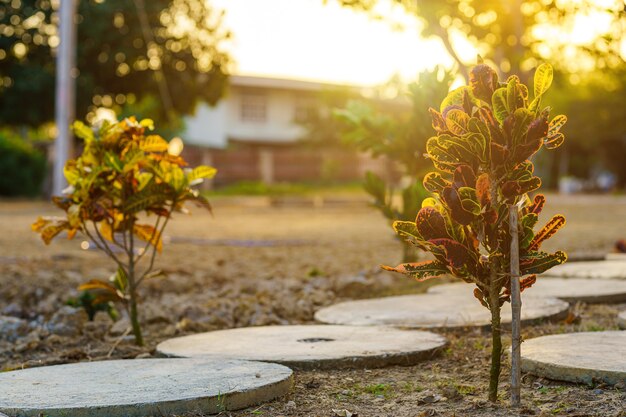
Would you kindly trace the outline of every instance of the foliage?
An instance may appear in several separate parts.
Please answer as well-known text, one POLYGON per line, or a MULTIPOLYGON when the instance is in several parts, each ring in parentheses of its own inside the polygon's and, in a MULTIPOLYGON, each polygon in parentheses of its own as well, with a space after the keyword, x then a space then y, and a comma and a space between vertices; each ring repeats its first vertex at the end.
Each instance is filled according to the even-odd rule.
MULTIPOLYGON (((84 118, 97 107, 102 106, 120 111, 119 106, 149 95, 160 98, 160 105, 153 117, 164 122, 176 114, 192 113, 198 99, 213 104, 223 95, 230 60, 221 47, 230 35, 223 27, 221 15, 203 0, 85 0, 78 2, 76 66, 77 70, 76 107, 78 119, 84 118), (143 15, 148 25, 141 25, 143 15)), ((3 3, 4 7, 0 9, 0 25, 5 28, 0 41, 0 102, 0 120, 1 124, 38 126, 53 119, 55 74, 54 56, 59 42, 57 23, 59 2, 44 0, 22 0, 3 3)))
POLYGON ((168 142, 160 136, 147 134, 145 130, 153 130, 152 121, 147 118, 138 123, 133 117, 113 124, 104 123, 96 132, 79 121, 73 125, 75 134, 84 140, 84 151, 77 159, 68 161, 64 169, 65 177, 70 185, 63 196, 53 197, 53 202, 66 213, 64 217, 39 218, 32 226, 33 230, 39 233, 46 244, 63 231, 71 239, 80 231, 117 264, 117 270, 110 282, 92 280, 81 286, 81 290, 94 291, 97 297, 92 303, 121 302, 129 313, 137 344, 143 344, 137 313, 137 288, 144 280, 159 274, 154 269, 155 255, 162 251, 163 243, 162 238, 164 229, 175 212, 186 212, 185 203, 190 201, 210 210, 209 202, 193 187, 214 176, 216 169, 206 166, 200 166, 193 169, 187 168, 184 159, 168 152, 168 142))
MULTIPOLYGON (((595 67, 613 68, 623 61, 620 51, 625 18, 623 0, 595 1, 518 0, 502 1, 462 0, 392 0, 392 2, 419 18, 423 25, 422 36, 439 38, 450 55, 459 65, 459 69, 467 76, 463 62, 455 47, 454 39, 460 35, 472 44, 482 55, 493 57, 502 72, 520 75, 522 80, 526 79, 525 72, 531 69, 538 60, 551 59, 559 63, 559 70, 574 72, 595 67), (603 16, 603 27, 597 28, 596 36, 573 36, 566 31, 576 26, 579 31, 586 17, 603 16)), ((380 0, 336 0, 342 5, 375 14, 380 0)), ((586 23, 585 31, 589 32, 588 27, 597 23, 586 23)))
POLYGON ((118 312, 114 307, 112 302, 99 300, 97 295, 90 291, 82 291, 78 297, 74 298, 70 298, 67 302, 68 305, 77 308, 83 308, 87 315, 90 321, 93 321, 97 312, 101 311, 107 313, 112 320, 117 320, 118 316, 118 312))
MULTIPOLYGON (((382 156, 399 164, 406 180, 406 184, 401 191, 402 202, 399 208, 393 205, 394 193, 393 185, 374 173, 368 172, 365 179, 364 189, 374 198, 374 206, 378 208, 384 216, 392 221, 414 219, 421 205, 422 200, 430 196, 417 178, 426 169, 426 159, 422 157, 427 140, 430 136, 430 114, 423 104, 430 102, 439 101, 445 97, 452 81, 452 76, 439 67, 431 71, 425 71, 419 74, 418 81, 409 86, 411 104, 410 111, 406 111, 408 106, 388 103, 383 107, 376 109, 371 105, 362 101, 349 101, 344 109, 336 109, 335 117, 342 122, 342 131, 341 138, 343 142, 363 151, 369 152, 376 157, 382 156)), ((415 253, 410 250, 411 246, 404 244, 404 261, 408 261, 415 257, 415 253)))
POLYGON ((535 74, 532 101, 527 87, 514 75, 501 84, 495 71, 485 64, 479 64, 470 71, 470 85, 453 90, 443 101, 438 110, 430 109, 433 127, 438 134, 429 139, 426 146, 428 155, 437 170, 424 176, 424 187, 435 195, 424 201, 415 221, 396 221, 392 227, 398 234, 420 249, 432 253, 434 260, 382 268, 411 276, 420 281, 450 274, 467 282, 475 284, 474 295, 492 314, 492 334, 494 338, 490 400, 496 401, 500 351, 500 310, 503 303, 510 300, 510 242, 508 208, 512 205, 518 207, 520 221, 519 232, 520 285, 523 291, 534 283, 537 275, 567 260, 563 252, 548 253, 541 250, 541 244, 565 224, 565 217, 556 214, 540 231, 533 231, 546 198, 538 194, 532 200, 527 194, 540 188, 541 180, 533 174, 533 165, 529 159, 542 148, 555 149, 563 143, 564 135, 558 131, 567 121, 563 114, 549 119, 550 108, 541 106, 543 97, 552 82, 552 66, 541 64, 535 74))
POLYGON ((0 196, 33 196, 38 195, 41 191, 41 186, 45 175, 46 167, 46 162, 44 154, 36 149, 28 142, 9 129, 4 129, 0 131, 0 196))

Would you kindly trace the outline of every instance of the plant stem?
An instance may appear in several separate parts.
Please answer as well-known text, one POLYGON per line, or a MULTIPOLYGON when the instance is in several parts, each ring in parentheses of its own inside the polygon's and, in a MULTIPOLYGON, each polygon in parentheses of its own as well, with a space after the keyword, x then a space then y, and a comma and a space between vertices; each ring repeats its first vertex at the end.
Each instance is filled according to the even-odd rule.
POLYGON ((501 355, 502 349, 500 323, 500 306, 496 307, 492 307, 492 321, 491 325, 492 339, 491 367, 490 372, 489 397, 490 402, 497 402, 499 378, 501 369, 501 355))
POLYGON ((511 298, 512 320, 512 348, 511 371, 511 405, 514 407, 519 407, 521 402, 521 389, 520 385, 521 379, 521 311, 522 303, 521 298, 519 277, 520 273, 519 266, 519 249, 518 226, 518 209, 516 205, 511 205, 509 208, 509 217, 511 241, 510 266, 511 278, 511 298))
POLYGON ((128 279, 130 302, 130 318, 133 331, 135 338, 135 343, 139 346, 143 346, 144 344, 140 325, 138 317, 136 285, 135 278, 135 266, 134 243, 134 220, 132 220, 130 230, 128 254, 129 261, 128 274, 127 279, 128 279))
POLYGON ((415 262, 419 259, 419 255, 417 251, 414 246, 407 242, 402 241, 403 251, 403 257, 402 262, 404 263, 408 263, 415 262))
POLYGON ((490 377, 489 392, 489 401, 496 403, 498 398, 498 390, 499 378, 501 370, 501 355, 502 351, 501 332, 501 308, 499 300, 499 292, 500 286, 498 281, 499 263, 492 259, 491 269, 490 292, 490 300, 489 304, 492 318, 491 323, 492 345, 490 377))

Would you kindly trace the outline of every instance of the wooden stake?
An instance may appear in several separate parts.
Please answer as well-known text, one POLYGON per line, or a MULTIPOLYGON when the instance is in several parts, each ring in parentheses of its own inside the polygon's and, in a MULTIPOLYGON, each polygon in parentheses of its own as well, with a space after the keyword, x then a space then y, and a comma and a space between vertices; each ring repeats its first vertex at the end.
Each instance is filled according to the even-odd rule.
POLYGON ((511 242, 510 259, 511 298, 512 320, 512 347, 511 382, 511 405, 514 407, 519 407, 521 403, 521 322, 521 300, 519 276, 520 275, 519 264, 519 247, 518 224, 518 207, 512 204, 509 208, 509 215, 511 242))

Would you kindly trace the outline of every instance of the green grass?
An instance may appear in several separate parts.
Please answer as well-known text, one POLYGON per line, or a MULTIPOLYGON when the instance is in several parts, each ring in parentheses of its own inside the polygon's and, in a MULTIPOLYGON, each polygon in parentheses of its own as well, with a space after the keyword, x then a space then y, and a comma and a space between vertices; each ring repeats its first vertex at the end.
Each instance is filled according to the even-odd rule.
POLYGON ((242 181, 240 182, 220 187, 208 192, 209 196, 268 196, 272 197, 289 196, 303 196, 317 194, 348 193, 358 193, 363 191, 361 182, 353 182, 333 184, 311 183, 284 183, 266 184, 259 181, 242 181))

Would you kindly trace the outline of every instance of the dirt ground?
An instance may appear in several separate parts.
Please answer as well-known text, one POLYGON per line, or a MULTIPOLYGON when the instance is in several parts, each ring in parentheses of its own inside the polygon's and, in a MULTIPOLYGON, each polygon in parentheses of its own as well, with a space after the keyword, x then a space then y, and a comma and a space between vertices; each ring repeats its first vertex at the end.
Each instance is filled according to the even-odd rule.
MULTIPOLYGON (((169 239, 157 264, 168 276, 146 282, 142 289, 142 316, 147 344, 145 348, 134 347, 131 337, 124 334, 125 322, 115 324, 102 312, 91 322, 59 313, 69 298, 77 296, 76 285, 93 278, 106 279, 114 270, 112 263, 97 251, 81 249, 82 237, 71 241, 58 239, 46 248, 29 226, 40 215, 59 214, 51 205, 43 202, 0 201, 0 315, 13 316, 28 321, 29 328, 12 339, 0 335, 0 370, 82 361, 151 356, 157 343, 166 338, 209 330, 256 325, 312 323, 315 310, 342 300, 424 291, 425 287, 400 276, 378 271, 377 264, 397 264, 402 252, 387 223, 378 212, 367 206, 365 196, 353 195, 326 199, 286 199, 271 204, 268 198, 216 198, 213 217, 194 208, 190 216, 178 215, 165 232, 169 239), (55 322, 63 331, 48 331, 55 322)), ((523 375, 523 407, 519 412, 508 409, 508 370, 505 366, 501 382, 501 401, 495 406, 485 401, 490 349, 489 335, 481 330, 439 331, 451 340, 442 356, 413 367, 394 367, 386 369, 296 372, 294 390, 285 398, 243 411, 221 413, 234 416, 362 416, 416 417, 421 416, 509 416, 513 415, 626 417, 626 387, 579 386, 523 375)), ((569 224, 544 246, 549 250, 562 249, 578 257, 609 252, 617 239, 626 237, 626 196, 548 196, 548 204, 540 221, 547 221, 556 212, 566 215, 569 224)), ((564 332, 617 329, 617 312, 626 309, 625 305, 576 305, 571 308, 578 320, 572 322, 544 323, 522 329, 524 338, 564 332)))

